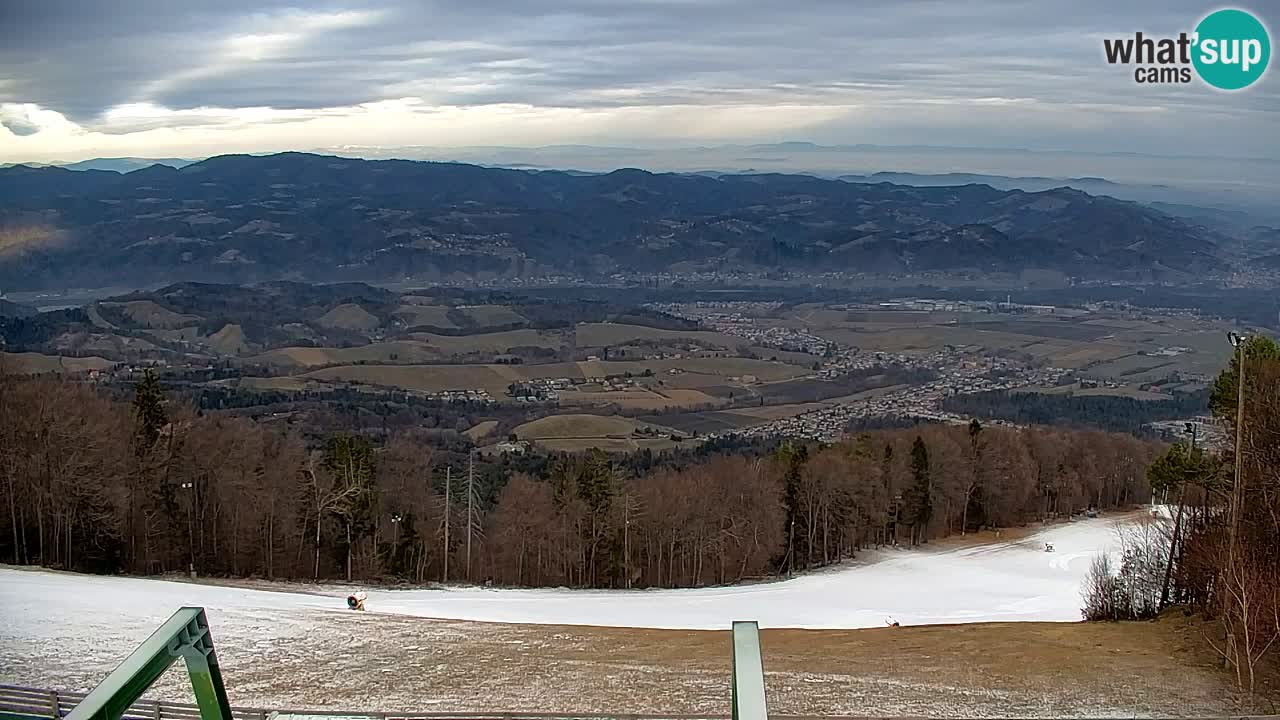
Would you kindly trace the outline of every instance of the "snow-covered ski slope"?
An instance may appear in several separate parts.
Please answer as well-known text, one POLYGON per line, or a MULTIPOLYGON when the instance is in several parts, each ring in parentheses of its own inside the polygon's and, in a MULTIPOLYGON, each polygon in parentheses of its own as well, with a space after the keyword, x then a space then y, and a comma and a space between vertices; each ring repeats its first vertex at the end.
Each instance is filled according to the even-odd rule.
MULTIPOLYGON (((734 587, 679 590, 617 591, 466 589, 369 590, 368 612, 476 621, 682 629, 726 629, 733 620, 757 620, 766 628, 854 628, 883 626, 890 617, 904 625, 1001 621, 1079 621, 1080 587, 1093 556, 1117 543, 1115 521, 1099 518, 1055 526, 1020 541, 946 550, 891 550, 876 554, 870 562, 800 576, 791 580, 734 587), (1055 545, 1055 553, 1044 552, 1045 542, 1055 545)), ((330 588, 317 592, 273 591, 135 578, 89 576, 0 568, 0 625, 7 640, 36 642, 64 637, 67 626, 93 621, 105 626, 157 625, 182 604, 207 607, 211 622, 289 624, 323 621, 322 611, 346 613, 344 589, 330 588)))

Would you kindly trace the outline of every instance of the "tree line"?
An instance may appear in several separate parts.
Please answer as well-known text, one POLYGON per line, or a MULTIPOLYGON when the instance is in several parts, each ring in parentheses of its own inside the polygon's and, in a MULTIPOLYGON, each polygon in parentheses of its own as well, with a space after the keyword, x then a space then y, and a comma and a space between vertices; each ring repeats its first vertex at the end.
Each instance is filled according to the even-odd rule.
POLYGON ((1180 393, 1163 400, 1139 400, 1131 397, 1098 395, 1058 395, 998 390, 949 396, 943 400, 942 407, 947 411, 989 419, 1000 419, 1019 424, 1062 425, 1076 427, 1093 427, 1107 431, 1141 433, 1143 426, 1155 421, 1182 418, 1203 414, 1207 410, 1208 392, 1180 393))
POLYGON ((112 398, 91 385, 54 377, 29 378, 0 374, 0 483, 5 497, 0 529, 0 560, 92 572, 145 574, 194 571, 202 575, 403 582, 492 582, 506 586, 685 587, 736 582, 834 564, 874 545, 923 543, 947 535, 1065 516, 1090 507, 1124 507, 1150 499, 1144 469, 1163 447, 1128 435, 1054 429, 935 425, 861 433, 831 445, 791 442, 753 453, 728 443, 716 451, 683 454, 677 463, 634 463, 596 451, 523 463, 494 480, 495 464, 470 463, 411 429, 392 433, 382 442, 342 432, 311 438, 226 413, 205 412, 167 397, 155 376, 145 375, 129 399, 112 398))

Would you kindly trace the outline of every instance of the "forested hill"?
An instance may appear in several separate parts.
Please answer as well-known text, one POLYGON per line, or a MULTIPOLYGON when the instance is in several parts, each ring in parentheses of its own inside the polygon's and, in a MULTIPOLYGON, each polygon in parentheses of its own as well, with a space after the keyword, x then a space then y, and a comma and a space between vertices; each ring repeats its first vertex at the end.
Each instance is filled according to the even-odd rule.
POLYGON ((593 175, 395 160, 373 161, 296 153, 267 156, 220 156, 177 169, 159 164, 127 174, 18 166, 0 169, 0 286, 12 289, 58 286, 151 285, 163 281, 380 280, 451 275, 531 277, 553 273, 589 275, 621 271, 768 269, 894 273, 944 270, 1012 272, 1039 267, 1092 278, 1175 279, 1226 268, 1213 232, 1140 205, 1063 188, 1031 193, 979 185, 924 187, 845 182, 798 175, 737 175, 657 174, 631 169, 593 175))
POLYGON ((1196 393, 1181 393, 1164 400, 1140 400, 1128 397, 1095 395, 1055 395, 1039 393, 996 391, 956 395, 944 399, 943 408, 950 412, 987 419, 999 419, 1023 425, 1054 425, 1074 427, 1090 427, 1109 431, 1138 433, 1143 426, 1154 421, 1182 418, 1208 413, 1208 390, 1196 393))

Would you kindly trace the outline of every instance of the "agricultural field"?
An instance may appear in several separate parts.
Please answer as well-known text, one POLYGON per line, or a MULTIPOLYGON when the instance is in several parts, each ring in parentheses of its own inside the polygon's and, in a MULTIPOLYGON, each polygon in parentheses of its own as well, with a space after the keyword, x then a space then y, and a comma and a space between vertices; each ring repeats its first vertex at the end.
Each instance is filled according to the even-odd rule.
POLYGON ((453 328, 458 327, 448 316, 450 310, 449 306, 406 304, 397 308, 393 314, 395 318, 399 319, 408 327, 424 326, 442 328, 453 328))
POLYGON ((464 431, 464 435, 473 441, 478 441, 483 438, 492 433, 499 423, 495 420, 487 420, 479 423, 464 431))
MULTIPOLYGON (((803 375, 806 371, 793 365, 740 358, 685 358, 649 361, 591 361, 517 365, 487 364, 450 365, 430 364, 377 365, 373 364, 341 365, 303 373, 300 377, 330 382, 354 382, 427 392, 471 388, 485 389, 496 398, 505 395, 510 384, 540 378, 564 378, 580 381, 631 374, 637 383, 657 385, 647 392, 656 393, 652 401, 640 394, 630 400, 647 403, 639 407, 659 407, 701 404, 708 400, 699 394, 673 392, 722 385, 729 382, 745 386, 753 383, 790 379, 803 375), (651 373, 651 378, 643 378, 646 371, 651 373)), ((286 359, 296 365, 325 365, 357 358, 372 362, 374 357, 388 357, 390 353, 422 352, 422 344, 405 349, 406 343, 387 343, 359 348, 335 350, 308 348, 295 348, 265 354, 262 358, 279 358, 281 353, 288 353, 286 359)), ((580 392, 576 397, 597 402, 608 401, 607 393, 580 392)))
POLYGON ((438 360, 441 355, 425 343, 410 341, 393 341, 346 348, 302 347, 290 347, 273 350, 248 358, 249 362, 266 365, 306 367, 312 367, 361 363, 377 363, 381 364, 427 362, 438 360))
POLYGON ((35 353, 12 353, 0 352, 0 366, 4 371, 19 374, 72 373, 109 369, 115 364, 101 357, 74 357, 50 355, 35 353))
POLYGON ((907 385, 892 385, 834 398, 818 402, 813 402, 737 407, 690 413, 670 412, 644 416, 638 418, 646 422, 670 427, 684 432, 702 434, 735 430, 761 425, 773 420, 789 418, 838 404, 859 401, 905 388, 907 385))
POLYGON ((700 390, 662 387, 652 383, 645 386, 639 386, 623 390, 594 390, 589 386, 580 386, 581 389, 560 391, 559 400, 562 405, 615 405, 622 409, 635 410, 660 410, 676 408, 691 408, 722 404, 723 400, 700 390))
POLYGON ((197 323, 202 319, 198 316, 176 313, 166 308, 153 301, 144 300, 114 303, 108 302, 101 303, 101 308, 110 312, 118 312, 122 314, 135 324, 152 329, 174 329, 197 323))
POLYGON ((317 319, 316 323, 323 327, 359 331, 370 331, 380 326, 381 322, 378 317, 370 313, 358 304, 342 304, 328 311, 317 319))
POLYGON ((516 427, 513 432, 520 439, 532 442, 549 450, 575 452, 594 448, 610 452, 632 452, 645 448, 660 450, 675 446, 676 442, 671 436, 679 434, 670 428, 618 416, 579 414, 565 414, 545 417, 516 427))
POLYGON ((1052 366, 1077 370, 1091 377, 1123 379, 1128 382, 1148 382, 1161 379, 1174 372, 1208 374, 1218 371, 1230 354, 1223 334, 1234 326, 1223 323, 1179 317, 1146 319, 1121 317, 1113 314, 1065 311, 1060 315, 1030 315, 957 312, 849 310, 840 311, 801 306, 782 316, 783 324, 867 351, 926 354, 949 346, 986 352, 1015 352, 1025 354, 1052 366), (1148 355, 1166 347, 1184 347, 1188 351, 1175 355, 1148 355))
POLYGON ((710 331, 690 330, 669 330, 635 325, 608 323, 581 323, 576 327, 578 347, 599 347, 623 344, 635 340, 682 342, 700 344, 712 347, 731 349, 746 347, 752 344, 747 339, 710 331))
POLYGON ((492 327, 527 323, 527 319, 520 315, 509 307, 500 305, 479 305, 458 308, 471 322, 475 327, 492 327))

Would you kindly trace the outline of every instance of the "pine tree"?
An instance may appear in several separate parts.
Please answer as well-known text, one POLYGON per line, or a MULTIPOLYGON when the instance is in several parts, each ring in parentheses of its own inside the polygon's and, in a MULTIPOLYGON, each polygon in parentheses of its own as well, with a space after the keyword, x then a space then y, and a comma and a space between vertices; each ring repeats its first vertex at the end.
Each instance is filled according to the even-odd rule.
POLYGON ((322 466, 334 477, 334 488, 330 505, 332 512, 342 518, 346 532, 346 578, 349 583, 352 578, 352 563, 354 543, 358 533, 372 518, 375 497, 373 449, 367 440, 344 434, 330 438, 326 446, 322 466))
POLYGON ((784 466, 784 495, 786 546, 785 567, 789 574, 796 566, 796 558, 808 558, 808 531, 805 514, 801 510, 801 488, 803 468, 808 459, 808 451, 805 445, 788 442, 782 445, 777 452, 776 457, 784 466))
POLYGON ((151 369, 146 369, 142 380, 135 386, 135 396, 132 404, 135 418, 136 451, 141 455, 155 445, 168 421, 167 415, 164 408, 165 398, 158 379, 151 369))
POLYGON ((928 450, 921 436, 918 435, 913 442, 911 452, 911 468, 913 483, 906 499, 907 513, 913 529, 913 544, 922 539, 932 516, 932 485, 928 450))
POLYGON ((979 526, 986 523, 983 511, 985 504, 985 497, 984 454, 985 444, 982 440, 983 427, 976 418, 971 420, 968 430, 970 445, 970 462, 973 473, 965 487, 965 496, 961 524, 961 535, 967 532, 971 515, 979 518, 979 526))

